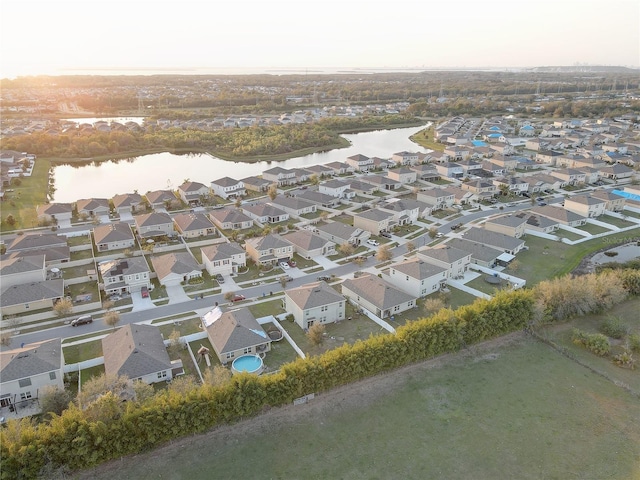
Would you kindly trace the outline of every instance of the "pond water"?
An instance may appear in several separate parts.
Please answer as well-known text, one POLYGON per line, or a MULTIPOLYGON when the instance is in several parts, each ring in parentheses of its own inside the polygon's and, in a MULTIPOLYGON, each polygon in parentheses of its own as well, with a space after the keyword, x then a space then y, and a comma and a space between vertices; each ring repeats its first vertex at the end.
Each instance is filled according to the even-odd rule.
POLYGON ((166 152, 135 157, 129 159, 92 162, 82 165, 61 165, 53 167, 53 176, 56 189, 52 202, 74 202, 79 199, 92 197, 103 198, 110 198, 117 194, 137 192, 143 194, 149 191, 163 189, 175 189, 187 179, 209 185, 211 181, 226 176, 238 179, 261 174, 264 170, 278 166, 285 168, 302 167, 338 161, 344 162, 347 157, 357 154, 361 154, 372 157, 390 158, 394 153, 402 151, 423 152, 429 151, 412 142, 409 137, 426 126, 414 127, 342 135, 352 144, 345 148, 293 158, 281 162, 262 161, 251 163, 236 162, 223 160, 208 154, 190 154, 178 155, 166 152))
POLYGON ((113 122, 124 124, 128 122, 132 122, 136 123, 141 126, 144 121, 145 117, 92 117, 88 118, 71 118, 63 119, 63 121, 72 122, 79 124, 87 123, 92 125, 98 121, 102 121, 106 122, 110 124, 113 122))

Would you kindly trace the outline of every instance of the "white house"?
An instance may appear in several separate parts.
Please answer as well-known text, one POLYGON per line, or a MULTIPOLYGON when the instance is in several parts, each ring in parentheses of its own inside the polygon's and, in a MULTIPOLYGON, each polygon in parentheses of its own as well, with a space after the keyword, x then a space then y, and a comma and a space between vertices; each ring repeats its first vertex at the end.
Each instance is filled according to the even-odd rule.
POLYGON ((322 281, 304 285, 294 288, 285 290, 284 302, 286 311, 294 315, 295 323, 299 325, 303 330, 308 330, 313 324, 322 324, 333 323, 345 319, 345 308, 346 302, 345 298, 334 289, 322 281))
POLYGON ((241 180, 237 180, 230 177, 224 177, 211 181, 211 189, 213 193, 224 199, 236 198, 244 196, 246 192, 244 184, 241 180))
POLYGON ((201 248, 202 259, 204 267, 211 276, 218 274, 223 275, 229 275, 238 272, 238 269, 246 266, 246 252, 240 245, 234 242, 230 242, 206 246, 201 248))
POLYGON ((388 269, 383 274, 383 279, 400 289, 413 296, 418 297, 424 297, 432 293, 439 291, 447 282, 447 270, 446 268, 428 263, 421 259, 414 258, 390 265, 388 269))

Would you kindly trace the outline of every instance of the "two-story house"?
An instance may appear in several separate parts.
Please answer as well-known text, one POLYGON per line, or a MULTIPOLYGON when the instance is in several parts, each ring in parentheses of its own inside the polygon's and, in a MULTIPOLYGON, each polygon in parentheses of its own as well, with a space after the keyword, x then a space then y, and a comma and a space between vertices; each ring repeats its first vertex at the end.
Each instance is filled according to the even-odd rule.
POLYGON ((204 267, 210 276, 214 276, 218 274, 223 275, 229 275, 237 273, 240 268, 246 267, 246 252, 240 245, 234 242, 228 242, 212 245, 201 247, 202 260, 204 267))
POLYGON ((151 290, 150 271, 144 257, 130 257, 132 258, 118 259, 102 262, 98 264, 98 269, 102 279, 102 285, 99 286, 108 295, 139 292, 144 286, 151 290))
POLYGON ((201 205, 210 195, 210 188, 203 184, 198 182, 187 181, 179 186, 177 192, 180 197, 185 204, 193 206, 201 205))
POLYGON ((306 331, 314 324, 324 324, 332 323, 345 319, 345 308, 346 302, 345 298, 325 282, 321 281, 303 285, 298 287, 285 290, 284 303, 286 312, 293 314, 295 323, 299 325, 302 329, 306 331))
POLYGON ((364 172, 368 171, 373 168, 373 161, 371 158, 361 154, 357 154, 352 156, 347 157, 346 162, 349 166, 353 168, 355 171, 364 172))
POLYGON ((294 251, 303 258, 310 259, 319 256, 326 256, 335 254, 336 244, 308 230, 297 230, 283 235, 283 238, 291 243, 294 247, 294 251))
POLYGON ((225 200, 245 196, 246 192, 244 184, 242 180, 237 180, 227 176, 211 181, 211 189, 215 195, 217 195, 225 200))
POLYGON ((134 219, 138 236, 143 239, 148 239, 158 237, 168 236, 170 237, 174 235, 174 226, 172 218, 168 213, 160 212, 151 212, 151 213, 135 216, 134 219))
POLYGON ((263 179, 268 181, 279 186, 283 186, 295 184, 296 180, 296 173, 287 169, 280 167, 275 167, 263 171, 262 176, 263 179))
POLYGON ((471 262, 471 253, 443 244, 435 247, 422 247, 418 249, 417 257, 426 262, 446 269, 448 278, 457 278, 463 276, 471 262))
POLYGON ((357 278, 347 279, 342 283, 342 294, 352 302, 367 310, 380 318, 388 318, 412 308, 416 305, 417 296, 409 294, 392 284, 375 275, 367 274, 357 278))
POLYGON ((439 291, 447 282, 447 272, 446 268, 428 263, 420 259, 415 258, 390 265, 388 269, 384 271, 382 278, 391 284, 411 295, 415 297, 424 297, 432 293, 439 291))
POLYGON ((135 244, 135 239, 133 233, 129 224, 122 222, 117 222, 98 226, 93 229, 93 236, 94 242, 99 252, 132 248, 135 244))
POLYGON ((270 234, 266 236, 250 238, 245 240, 245 249, 247 256, 253 259, 257 265, 273 264, 289 261, 292 257, 294 252, 294 246, 288 241, 278 234, 270 234))

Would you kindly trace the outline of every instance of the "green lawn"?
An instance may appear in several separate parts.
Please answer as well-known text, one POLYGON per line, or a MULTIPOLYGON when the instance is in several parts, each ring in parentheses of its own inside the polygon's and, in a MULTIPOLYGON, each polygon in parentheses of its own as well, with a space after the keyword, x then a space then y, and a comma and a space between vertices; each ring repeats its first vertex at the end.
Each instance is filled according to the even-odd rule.
POLYGON ((277 299, 264 301, 265 302, 256 303, 248 306, 249 309, 254 316, 254 317, 259 318, 264 317, 270 315, 278 315, 286 312, 282 307, 283 301, 282 296, 277 299))
POLYGON ((269 412, 257 420, 251 419, 202 435, 193 436, 178 444, 170 444, 161 450, 118 460, 102 468, 86 472, 78 478, 96 479, 129 478, 134 479, 170 478, 209 479, 214 471, 216 478, 327 479, 489 479, 493 480, 582 479, 638 479, 640 451, 640 403, 626 391, 531 338, 515 337, 511 343, 501 347, 486 345, 432 362, 421 364, 319 396, 307 405, 269 412), (281 452, 282 445, 292 446, 288 454, 281 452))
POLYGON ((102 346, 102 339, 82 343, 75 345, 63 347, 63 351, 64 359, 66 364, 71 364, 99 357, 103 355, 102 346))
POLYGON ((201 331, 201 322, 200 318, 189 318, 191 319, 179 320, 174 320, 174 322, 163 325, 159 325, 160 332, 163 334, 164 338, 169 338, 170 334, 175 330, 178 330, 182 336, 183 336, 199 332, 201 331))
POLYGON ((51 166, 50 160, 39 158, 35 160, 32 176, 20 178, 20 186, 14 184, 9 188, 15 191, 9 192, 2 203, 2 222, 0 229, 3 232, 38 227, 38 221, 36 211, 36 206, 46 203, 48 191, 49 170, 51 166), (8 215, 12 215, 16 222, 13 226, 9 225, 5 221, 8 215))
POLYGON ((599 217, 598 216, 598 220, 616 226, 620 228, 624 228, 629 227, 633 225, 637 225, 637 223, 607 215, 603 215, 599 217))
POLYGON ((563 229, 559 229, 556 233, 557 236, 561 238, 565 238, 571 241, 575 241, 578 240, 583 239, 587 236, 565 230, 563 229))
POLYGON ((582 226, 576 228, 578 228, 578 229, 594 235, 602 233, 610 232, 613 230, 611 229, 602 227, 602 226, 597 225, 589 223, 586 224, 582 226))
POLYGON ((80 384, 82 385, 90 379, 97 376, 101 375, 105 373, 105 369, 104 365, 100 365, 82 370, 80 372, 80 384))

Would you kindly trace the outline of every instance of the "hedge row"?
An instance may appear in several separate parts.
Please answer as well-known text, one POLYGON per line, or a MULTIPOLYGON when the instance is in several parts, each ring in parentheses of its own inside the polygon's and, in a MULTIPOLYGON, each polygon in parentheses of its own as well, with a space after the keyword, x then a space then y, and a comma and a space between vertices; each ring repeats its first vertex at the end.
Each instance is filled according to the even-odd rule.
POLYGON ((171 439, 204 431, 217 425, 254 415, 267 407, 288 404, 296 398, 314 392, 321 392, 437 355, 456 351, 464 346, 523 328, 532 320, 534 301, 532 291, 501 292, 492 300, 481 300, 453 311, 446 309, 434 315, 399 328, 396 334, 380 335, 332 350, 320 356, 297 360, 284 366, 278 373, 260 377, 248 374, 236 375, 226 385, 214 387, 204 385, 186 394, 169 391, 160 393, 142 404, 131 402, 124 404, 112 394, 101 397, 99 407, 107 421, 91 421, 86 412, 73 405, 48 423, 35 425, 28 419, 10 423, 0 434, 2 468, 1 479, 35 478, 46 464, 49 469, 64 465, 73 470, 90 467, 111 459, 147 450, 171 439))

